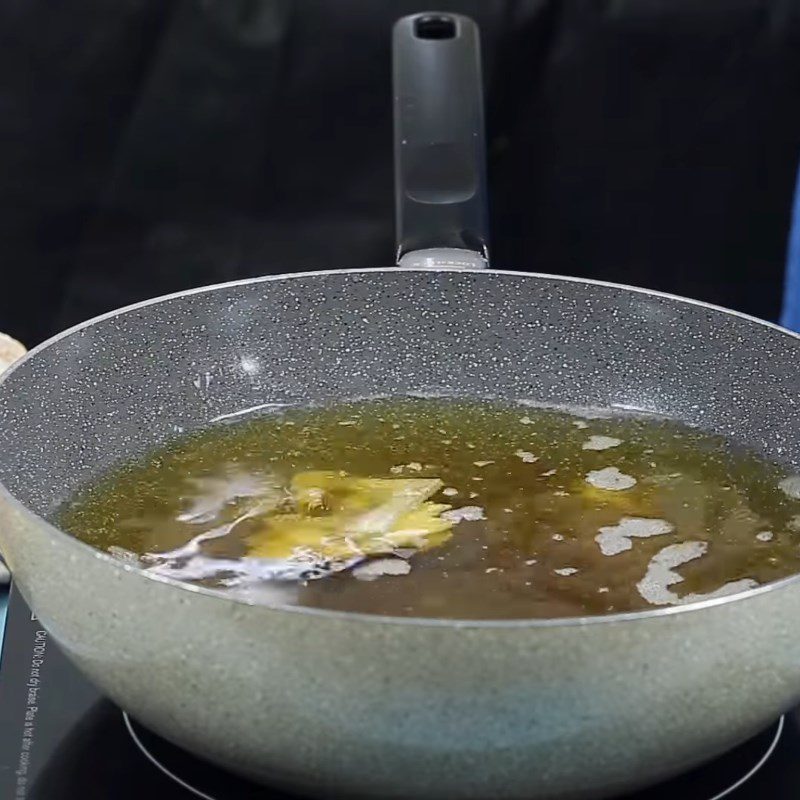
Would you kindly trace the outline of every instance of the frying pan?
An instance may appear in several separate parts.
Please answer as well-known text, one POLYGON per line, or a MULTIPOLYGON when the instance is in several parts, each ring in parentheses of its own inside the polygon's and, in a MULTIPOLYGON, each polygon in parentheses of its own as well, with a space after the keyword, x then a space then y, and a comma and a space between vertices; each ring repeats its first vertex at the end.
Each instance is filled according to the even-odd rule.
POLYGON ((777 327, 709 305, 633 288, 574 279, 488 269, 478 34, 471 20, 448 13, 402 18, 394 29, 394 57, 399 267, 286 275, 197 289, 141 303, 70 329, 29 353, 0 383, 0 544, 22 593, 62 648, 105 693, 156 733, 230 770, 304 794, 353 798, 602 798, 654 782, 721 753, 757 731, 800 698, 800 578, 793 577, 732 596, 636 613, 566 619, 486 621, 393 618, 244 602, 142 572, 68 536, 48 521, 60 500, 122 459, 139 456, 177 435, 256 406, 418 392, 650 410, 722 434, 773 458, 800 465, 799 338, 777 327))

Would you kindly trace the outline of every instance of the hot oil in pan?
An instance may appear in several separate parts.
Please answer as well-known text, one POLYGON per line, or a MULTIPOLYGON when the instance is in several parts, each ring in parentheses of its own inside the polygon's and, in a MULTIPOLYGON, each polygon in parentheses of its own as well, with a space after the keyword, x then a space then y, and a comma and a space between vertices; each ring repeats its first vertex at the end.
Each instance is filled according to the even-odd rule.
POLYGON ((61 526, 91 544, 160 574, 255 598, 314 607, 381 614, 457 618, 553 617, 629 611, 687 602, 746 589, 800 571, 800 478, 717 437, 662 419, 567 413, 521 405, 424 399, 389 399, 296 409, 213 428, 173 444, 140 463, 128 464, 72 499, 58 514, 61 526))

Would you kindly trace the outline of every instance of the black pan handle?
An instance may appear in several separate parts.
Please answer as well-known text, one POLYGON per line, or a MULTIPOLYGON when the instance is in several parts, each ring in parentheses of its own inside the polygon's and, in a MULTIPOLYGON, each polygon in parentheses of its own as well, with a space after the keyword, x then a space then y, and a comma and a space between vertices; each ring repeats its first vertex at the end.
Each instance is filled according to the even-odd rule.
POLYGON ((488 263, 488 229, 482 77, 479 30, 472 19, 459 14, 428 12, 405 16, 396 22, 393 32, 393 70, 397 261, 399 265, 485 267, 488 263))

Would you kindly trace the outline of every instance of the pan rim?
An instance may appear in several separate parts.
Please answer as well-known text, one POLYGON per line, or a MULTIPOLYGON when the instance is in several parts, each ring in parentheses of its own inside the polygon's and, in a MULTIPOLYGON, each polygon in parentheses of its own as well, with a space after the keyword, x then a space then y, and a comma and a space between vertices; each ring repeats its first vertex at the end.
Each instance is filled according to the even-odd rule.
MULTIPOLYGON (((778 591, 790 585, 800 583, 800 573, 737 593, 678 606, 664 606, 640 611, 569 617, 506 619, 465 619, 392 616, 263 602, 222 594, 213 589, 192 585, 127 564, 63 531, 26 506, 0 480, 0 499, 23 516, 30 519, 50 536, 61 540, 70 547, 76 547, 114 569, 133 574, 178 590, 206 596, 219 602, 256 608, 271 612, 283 612, 346 622, 458 629, 510 629, 581 627, 589 625, 620 624, 667 618, 740 602, 764 594, 778 591)), ((203 286, 146 299, 94 317, 65 329, 33 348, 0 376, 0 392, 16 371, 58 342, 103 321, 175 299, 247 285, 339 275, 376 275, 401 272, 438 273, 454 273, 492 276, 496 275, 580 284, 619 290, 648 297, 655 297, 727 315, 783 335, 800 343, 800 335, 777 324, 714 304, 665 292, 613 282, 544 273, 494 269, 467 269, 456 267, 428 268, 391 266, 387 267, 327 269, 255 277, 203 286)))

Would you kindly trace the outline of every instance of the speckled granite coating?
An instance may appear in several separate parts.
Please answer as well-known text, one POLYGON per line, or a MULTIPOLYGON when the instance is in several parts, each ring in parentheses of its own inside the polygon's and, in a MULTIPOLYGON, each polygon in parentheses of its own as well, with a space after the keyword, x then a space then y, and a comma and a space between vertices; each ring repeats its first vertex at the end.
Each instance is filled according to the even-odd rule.
POLYGON ((740 595, 693 606, 587 619, 501 622, 460 622, 383 618, 245 604, 143 575, 58 532, 42 520, 75 486, 121 458, 245 407, 328 398, 416 392, 493 396, 585 405, 618 405, 669 414, 737 438, 774 457, 800 464, 800 339, 771 326, 706 306, 614 286, 501 272, 391 270, 293 276, 228 285, 143 304, 73 330, 34 351, 0 382, 0 541, 23 593, 61 645, 103 690, 153 730, 231 769, 323 796, 379 798, 575 798, 608 796, 662 778, 732 746, 766 724, 800 696, 800 578, 794 578, 740 595))

